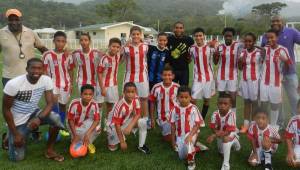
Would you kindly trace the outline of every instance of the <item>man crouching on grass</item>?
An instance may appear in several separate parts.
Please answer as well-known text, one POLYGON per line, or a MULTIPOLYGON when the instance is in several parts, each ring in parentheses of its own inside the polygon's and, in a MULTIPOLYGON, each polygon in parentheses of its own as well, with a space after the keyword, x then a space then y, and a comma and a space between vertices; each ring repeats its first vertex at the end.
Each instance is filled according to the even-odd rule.
POLYGON ((59 120, 59 116, 53 115, 54 113, 50 112, 53 105, 53 84, 50 77, 43 75, 43 62, 37 58, 28 59, 26 70, 28 73, 17 77, 9 81, 4 88, 3 105, 3 113, 9 129, 9 158, 13 161, 19 161, 24 159, 25 157, 26 140, 31 131, 35 131, 41 124, 51 124, 49 131, 49 139, 47 145, 47 149, 45 153, 46 157, 60 162, 64 160, 64 157, 58 154, 54 150, 54 145, 59 128, 59 126, 62 126, 59 120), (40 110, 38 104, 43 94, 44 94, 46 102, 44 109, 40 110))

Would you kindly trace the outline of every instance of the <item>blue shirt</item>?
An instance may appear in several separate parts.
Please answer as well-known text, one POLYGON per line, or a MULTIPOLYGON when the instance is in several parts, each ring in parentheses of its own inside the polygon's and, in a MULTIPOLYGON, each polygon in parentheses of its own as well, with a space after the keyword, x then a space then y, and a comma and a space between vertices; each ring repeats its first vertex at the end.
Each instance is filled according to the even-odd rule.
POLYGON ((163 70, 166 63, 169 63, 170 53, 168 49, 161 50, 154 46, 149 45, 148 58, 147 56, 148 68, 149 82, 152 83, 158 83, 162 81, 161 75, 163 70))
MULTIPOLYGON (((282 31, 279 33, 278 40, 278 44, 279 44, 287 48, 289 53, 289 55, 292 61, 292 65, 289 66, 289 68, 284 70, 283 73, 285 75, 296 74, 296 66, 294 49, 295 43, 298 44, 300 44, 300 32, 295 29, 291 28, 284 27, 282 31)), ((265 46, 267 43, 266 35, 264 35, 262 39, 262 43, 261 46, 265 46)))

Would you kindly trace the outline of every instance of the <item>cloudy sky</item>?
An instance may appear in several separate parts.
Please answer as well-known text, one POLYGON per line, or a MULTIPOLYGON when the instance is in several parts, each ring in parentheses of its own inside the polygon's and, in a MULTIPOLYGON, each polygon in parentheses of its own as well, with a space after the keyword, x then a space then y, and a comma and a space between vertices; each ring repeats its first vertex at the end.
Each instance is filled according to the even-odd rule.
MULTIPOLYGON (((284 15, 289 17, 292 16, 299 16, 300 14, 298 11, 299 11, 300 7, 300 0, 263 0, 265 1, 259 0, 221 0, 219 1, 224 1, 223 6, 223 10, 219 12, 233 15, 234 16, 239 17, 244 15, 250 12, 253 6, 258 5, 262 3, 275 2, 284 2, 288 4, 288 7, 283 10, 282 13, 284 15)), ((51 0, 53 1, 66 2, 75 3, 79 4, 78 3, 86 1, 90 1, 88 0, 51 0)), ((152 0, 148 0, 150 1, 152 0)))

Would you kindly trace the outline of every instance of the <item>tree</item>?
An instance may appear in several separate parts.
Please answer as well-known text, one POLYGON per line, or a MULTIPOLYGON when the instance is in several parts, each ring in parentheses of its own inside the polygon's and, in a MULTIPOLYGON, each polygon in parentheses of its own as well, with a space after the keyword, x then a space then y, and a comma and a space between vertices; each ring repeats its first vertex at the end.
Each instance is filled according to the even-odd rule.
POLYGON ((288 5, 287 4, 279 2, 275 2, 271 3, 268 3, 255 6, 252 8, 252 12, 258 15, 265 16, 269 16, 269 17, 271 16, 280 14, 281 10, 285 7, 288 5))
POLYGON ((131 21, 134 17, 134 13, 133 11, 137 10, 137 6, 138 7, 135 1, 136 0, 110 0, 109 2, 105 4, 101 4, 97 5, 97 12, 100 16, 105 17, 106 17, 110 20, 117 21, 124 21, 127 19, 131 18, 131 21))

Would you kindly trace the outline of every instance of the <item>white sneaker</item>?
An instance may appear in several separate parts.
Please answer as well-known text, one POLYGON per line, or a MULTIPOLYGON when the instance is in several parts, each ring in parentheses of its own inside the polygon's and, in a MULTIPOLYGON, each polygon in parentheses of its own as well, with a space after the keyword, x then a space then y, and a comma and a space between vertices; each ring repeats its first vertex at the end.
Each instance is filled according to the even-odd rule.
POLYGON ((223 164, 221 170, 230 170, 230 165, 227 165, 223 164))
POLYGON ((201 151, 206 151, 210 149, 205 145, 200 142, 196 142, 196 146, 200 148, 201 151))

